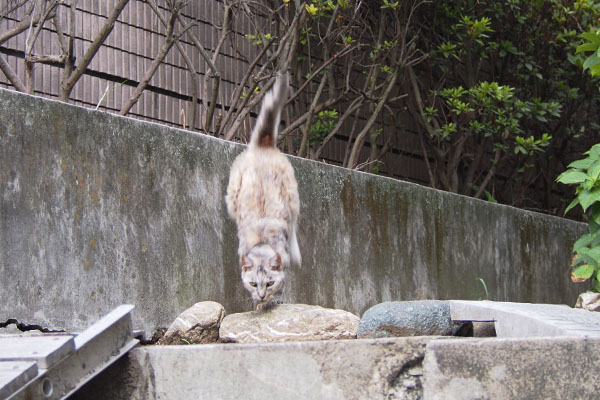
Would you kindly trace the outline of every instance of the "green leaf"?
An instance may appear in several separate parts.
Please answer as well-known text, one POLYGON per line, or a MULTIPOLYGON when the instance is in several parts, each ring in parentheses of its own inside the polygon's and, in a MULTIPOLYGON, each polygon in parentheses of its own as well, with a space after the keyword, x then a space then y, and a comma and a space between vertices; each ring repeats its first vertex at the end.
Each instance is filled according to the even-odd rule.
POLYGON ((592 218, 596 224, 600 224, 600 203, 595 203, 592 207, 592 218))
POLYGON ((313 4, 305 4, 305 8, 306 10, 311 16, 315 16, 317 12, 320 9, 313 4))
POLYGON ((596 179, 597 179, 600 174, 600 160, 598 160, 592 165, 588 171, 588 175, 593 178, 596 179))
POLYGON ((588 279, 593 275, 595 270, 594 266, 587 264, 585 264, 573 270, 572 275, 576 277, 577 278, 584 279, 588 279))
POLYGON ((593 235, 589 234, 585 234, 574 243, 573 247, 573 251, 576 251, 583 247, 588 246, 593 240, 593 235))
POLYGON ((598 45, 600 45, 600 31, 594 31, 592 32, 586 32, 581 34, 580 36, 590 42, 595 43, 598 45))
POLYGON ((577 196, 567 207, 565 210, 564 214, 566 215, 568 212, 569 211, 580 203, 580 200, 577 196))
POLYGON ((585 256, 589 257, 588 259, 588 263, 592 264, 597 267, 600 263, 600 247, 587 248, 583 247, 577 251, 580 256, 585 256))
POLYGON ((600 57, 598 57, 598 55, 594 53, 591 56, 587 57, 583 64, 583 69, 589 69, 595 66, 600 64, 600 57))
POLYGON ((600 224, 596 223, 597 222, 593 219, 589 221, 589 227, 590 233, 594 235, 598 233, 600 233, 600 224))
POLYGON ((579 46, 578 46, 575 53, 577 54, 581 52, 595 51, 598 49, 598 45, 593 43, 585 43, 579 46))
POLYGON ((588 175, 580 171, 568 170, 559 175, 557 179, 557 181, 564 184, 568 184, 581 183, 585 181, 588 177, 588 175))
POLYGON ((587 170, 594 162, 594 160, 590 158, 586 158, 584 159, 578 160, 571 163, 568 167, 571 168, 579 169, 583 169, 587 170))
MULTIPOLYGON (((572 266, 574 266, 583 262, 592 266, 597 267, 598 263, 594 260, 594 258, 586 254, 582 253, 578 251, 578 257, 576 257, 573 261, 572 266)), ((580 250, 585 250, 585 248, 584 248, 580 250)))
POLYGON ((579 196, 581 205, 584 211, 585 211, 593 204, 598 201, 600 201, 600 188, 599 188, 597 189, 596 189, 591 192, 586 191, 582 192, 579 196), (584 196, 584 193, 588 193, 586 194, 584 196))
POLYGON ((600 280, 596 279, 594 282, 594 289, 596 292, 600 292, 600 280))

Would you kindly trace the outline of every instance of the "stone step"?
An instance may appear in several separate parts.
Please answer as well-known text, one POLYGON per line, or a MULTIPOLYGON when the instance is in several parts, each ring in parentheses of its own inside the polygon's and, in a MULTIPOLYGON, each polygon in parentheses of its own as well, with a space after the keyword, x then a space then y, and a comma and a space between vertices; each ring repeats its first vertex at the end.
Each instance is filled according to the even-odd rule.
POLYGON ((366 339, 276 343, 192 345, 188 346, 148 346, 132 350, 127 357, 81 390, 73 399, 214 399, 277 400, 310 399, 314 400, 391 399, 539 399, 559 398, 572 399, 596 398, 600 387, 596 372, 600 366, 600 338, 498 338, 480 339, 428 337, 405 338, 366 339))
POLYGON ((449 300, 451 318, 455 321, 494 321, 497 337, 530 337, 553 336, 572 336, 595 337, 600 338, 600 313, 587 311, 582 309, 574 309, 564 305, 519 303, 507 302, 449 300))

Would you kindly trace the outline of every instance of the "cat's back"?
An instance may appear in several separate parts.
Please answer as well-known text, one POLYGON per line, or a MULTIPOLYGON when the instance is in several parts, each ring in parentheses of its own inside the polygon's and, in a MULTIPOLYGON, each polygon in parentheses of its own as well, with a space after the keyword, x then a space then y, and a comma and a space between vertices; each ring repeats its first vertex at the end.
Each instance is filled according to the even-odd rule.
POLYGON ((288 221, 295 219, 294 214, 297 215, 298 201, 297 184, 291 164, 285 155, 276 148, 262 148, 251 146, 237 157, 232 166, 226 200, 229 213, 239 222, 246 219, 254 219, 267 217, 272 218, 284 219, 288 221))

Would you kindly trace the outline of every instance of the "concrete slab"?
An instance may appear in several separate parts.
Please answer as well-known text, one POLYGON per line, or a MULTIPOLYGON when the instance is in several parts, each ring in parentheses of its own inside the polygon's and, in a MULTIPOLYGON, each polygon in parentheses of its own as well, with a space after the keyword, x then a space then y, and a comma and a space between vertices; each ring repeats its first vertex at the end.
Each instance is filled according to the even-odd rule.
POLYGON ((74 340, 72 335, 54 335, 30 335, 26 336, 20 335, 10 335, 0 336, 0 361, 35 361, 41 369, 48 369, 74 351, 74 340))
POLYGON ((464 301, 450 300, 451 318, 456 321, 495 321, 496 333, 498 337, 530 337, 569 336, 600 337, 600 313, 592 312, 580 309, 574 309, 564 305, 537 304, 483 301, 464 301))
POLYGON ((162 399, 270 399, 423 399, 427 400, 480 399, 597 399, 600 388, 597 372, 600 368, 600 339, 577 337, 543 338, 488 338, 484 339, 413 337, 402 338, 259 344, 226 344, 183 346, 149 346, 136 349, 73 396, 72 400, 90 400, 110 398, 115 400, 162 399))
POLYGON ((600 367, 600 340, 589 338, 561 338, 499 339, 452 339, 445 341, 433 341, 428 344, 423 365, 424 384, 423 399, 428 400, 459 399, 463 400, 512 399, 596 399, 600 390, 600 382, 597 378, 600 367))
POLYGON ((36 377, 38 372, 37 364, 35 362, 15 361, 5 361, 0 363, 0 399, 6 399, 22 386, 32 379, 36 377))
POLYGON ((181 399, 242 399, 247 400, 334 399, 404 399, 421 398, 421 364, 427 342, 447 339, 427 337, 414 338, 397 338, 251 344, 228 344, 177 346, 151 346, 135 349, 128 354, 128 362, 119 364, 120 368, 100 377, 81 390, 73 399, 181 399))

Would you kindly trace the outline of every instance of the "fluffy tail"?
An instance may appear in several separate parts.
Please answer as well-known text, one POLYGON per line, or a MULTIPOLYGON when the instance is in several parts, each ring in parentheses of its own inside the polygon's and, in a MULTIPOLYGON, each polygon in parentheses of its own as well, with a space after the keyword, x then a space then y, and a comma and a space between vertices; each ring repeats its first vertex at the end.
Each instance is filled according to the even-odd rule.
POLYGON ((264 97, 260 113, 250 139, 250 144, 254 146, 265 147, 272 147, 276 146, 277 134, 283 106, 286 102, 289 83, 287 73, 283 74, 279 74, 273 87, 264 97))
POLYGON ((301 256, 294 227, 291 232, 290 243, 290 258, 292 263, 299 267, 300 267, 302 262, 301 260, 301 256))

